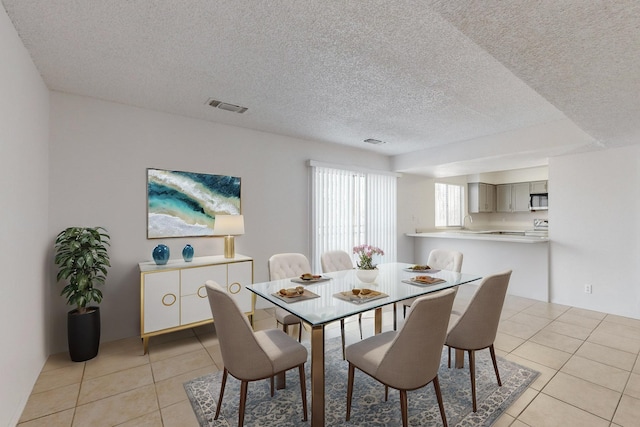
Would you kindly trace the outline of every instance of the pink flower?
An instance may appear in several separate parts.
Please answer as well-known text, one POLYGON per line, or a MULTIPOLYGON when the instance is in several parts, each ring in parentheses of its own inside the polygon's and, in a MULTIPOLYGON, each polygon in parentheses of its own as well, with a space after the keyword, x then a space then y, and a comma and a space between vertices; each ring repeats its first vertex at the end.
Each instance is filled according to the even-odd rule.
POLYGON ((376 266, 372 263, 372 257, 375 255, 384 255, 384 251, 380 248, 365 244, 364 244, 353 247, 353 253, 358 255, 360 261, 356 263, 359 269, 368 270, 375 269, 376 266))

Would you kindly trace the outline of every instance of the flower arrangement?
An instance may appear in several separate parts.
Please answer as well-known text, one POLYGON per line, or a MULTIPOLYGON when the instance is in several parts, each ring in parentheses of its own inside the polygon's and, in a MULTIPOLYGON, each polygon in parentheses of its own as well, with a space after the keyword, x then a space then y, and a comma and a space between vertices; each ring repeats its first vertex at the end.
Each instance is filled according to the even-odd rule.
POLYGON ((384 252, 380 248, 364 244, 363 245, 355 246, 353 249, 353 253, 358 255, 359 260, 356 264, 358 269, 365 270, 372 270, 376 268, 376 265, 373 264, 372 259, 373 255, 384 255, 384 252))

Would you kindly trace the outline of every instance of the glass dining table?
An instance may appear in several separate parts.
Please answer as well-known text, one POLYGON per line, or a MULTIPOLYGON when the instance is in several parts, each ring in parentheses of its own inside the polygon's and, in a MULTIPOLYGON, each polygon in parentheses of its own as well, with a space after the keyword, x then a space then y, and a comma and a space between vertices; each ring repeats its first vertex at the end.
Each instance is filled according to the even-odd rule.
POLYGON ((362 283, 357 276, 357 270, 347 270, 323 274, 321 278, 305 281, 295 278, 284 279, 252 284, 247 286, 250 291, 300 318, 311 327, 311 426, 324 426, 325 412, 325 360, 325 325, 367 311, 374 310, 374 332, 378 335, 382 330, 382 307, 411 298, 420 296, 457 286, 481 279, 479 275, 469 274, 443 270, 435 270, 427 272, 417 272, 410 269, 414 264, 398 263, 378 264, 379 274, 373 283, 362 283), (421 283, 410 280, 420 275, 425 275, 442 280, 432 284, 421 283), (304 292, 301 296, 279 294, 280 289, 291 289, 303 286, 304 292), (365 295, 354 295, 352 289, 366 289, 370 291, 365 295))

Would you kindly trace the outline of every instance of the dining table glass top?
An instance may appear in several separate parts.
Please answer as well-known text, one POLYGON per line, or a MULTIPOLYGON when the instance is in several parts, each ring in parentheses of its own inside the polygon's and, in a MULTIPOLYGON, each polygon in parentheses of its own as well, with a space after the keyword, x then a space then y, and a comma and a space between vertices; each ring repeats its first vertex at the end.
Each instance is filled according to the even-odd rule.
POLYGON ((249 290, 295 315, 312 326, 323 325, 356 314, 408 299, 478 280, 482 276, 443 270, 428 272, 417 272, 410 270, 415 264, 399 263, 378 264, 378 276, 373 283, 364 283, 358 279, 356 269, 346 270, 323 274, 322 278, 328 280, 299 283, 290 278, 252 284, 247 286, 249 290), (282 297, 274 296, 282 289, 291 289, 302 285, 305 292, 302 297, 282 297), (410 284, 402 281, 409 281, 417 276, 428 276, 444 280, 434 284, 410 284), (367 289, 373 291, 374 297, 363 296, 357 297, 351 293, 353 289, 367 289), (377 295, 378 292, 385 295, 377 295))

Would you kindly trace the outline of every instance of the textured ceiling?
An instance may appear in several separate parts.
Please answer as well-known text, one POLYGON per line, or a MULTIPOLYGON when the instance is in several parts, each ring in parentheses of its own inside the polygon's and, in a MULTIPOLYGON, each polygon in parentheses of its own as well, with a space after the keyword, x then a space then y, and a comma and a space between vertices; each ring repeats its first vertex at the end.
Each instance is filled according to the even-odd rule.
POLYGON ((437 1, 235 1, 51 0, 1 0, 49 89, 275 133, 372 150, 391 157, 395 170, 439 176, 546 165, 549 156, 638 143, 640 139, 640 3, 636 1, 547 0, 527 2, 441 0, 437 1), (209 97, 249 108, 245 114, 228 113, 205 105, 209 97), (366 138, 382 139, 387 144, 374 146, 363 143, 366 138))

